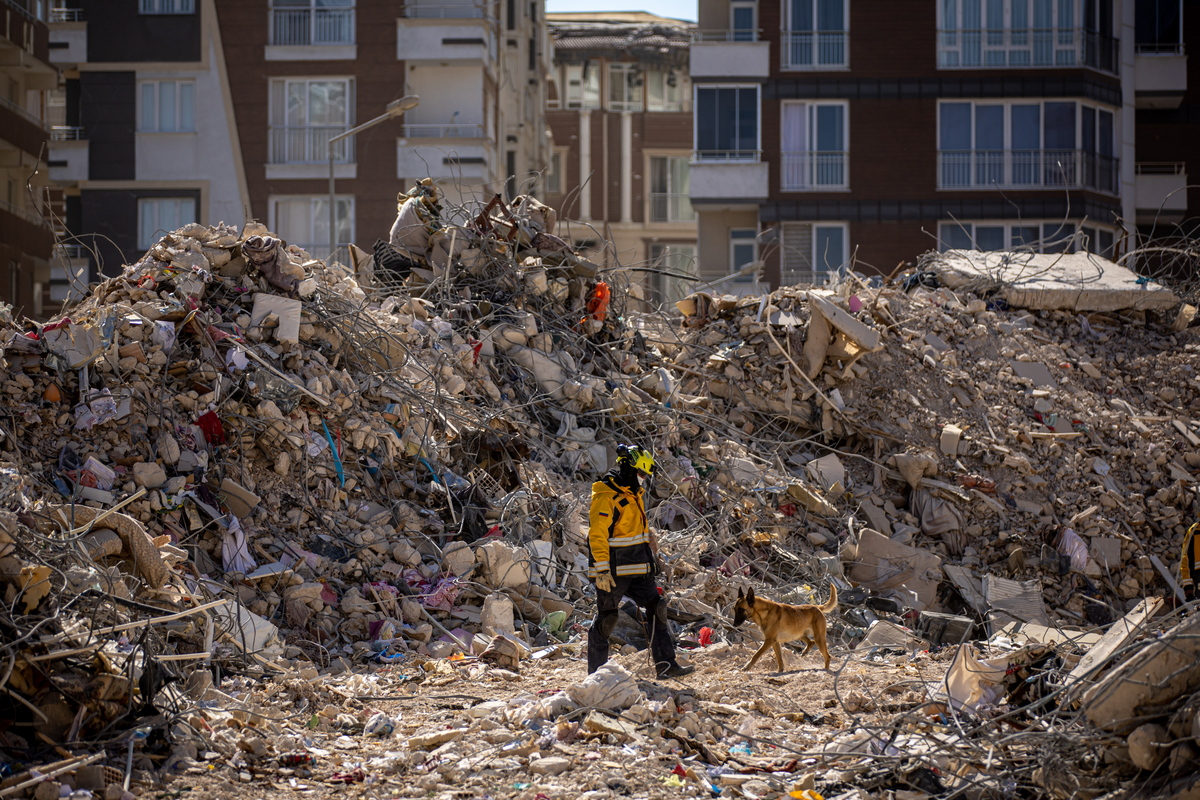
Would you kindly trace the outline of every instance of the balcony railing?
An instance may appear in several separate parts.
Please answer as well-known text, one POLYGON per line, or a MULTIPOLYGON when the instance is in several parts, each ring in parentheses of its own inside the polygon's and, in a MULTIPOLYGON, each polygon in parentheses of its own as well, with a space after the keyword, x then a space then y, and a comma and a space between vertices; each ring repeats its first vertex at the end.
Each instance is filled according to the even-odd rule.
POLYGON ((53 126, 50 131, 50 137, 51 141, 75 141, 86 140, 87 137, 85 128, 77 126, 53 126))
POLYGON ((817 70, 844 69, 848 67, 848 33, 844 31, 783 31, 781 38, 781 70, 817 70))
POLYGON ((402 127, 402 135, 407 138, 484 138, 484 127, 479 124, 407 124, 402 127))
POLYGON ((1135 175, 1181 175, 1186 174, 1186 162, 1137 162, 1135 165, 1135 175))
MULTIPOLYGON (((269 164, 311 164, 328 162, 328 143, 331 138, 347 130, 347 126, 273 126, 270 130, 269 164)), ((352 136, 334 143, 334 162, 339 163, 348 163, 354 160, 354 152, 351 142, 352 136)))
POLYGON ((42 129, 46 129, 46 122, 7 98, 0 95, 0 104, 11 111, 37 127, 42 129))
POLYGON ((739 29, 735 30, 708 29, 704 30, 693 30, 692 35, 692 41, 697 43, 708 42, 754 42, 760 40, 761 31, 756 29, 739 29))
POLYGON ((726 149, 724 150, 697 150, 693 152, 692 163, 755 163, 761 160, 761 150, 748 150, 726 149))
POLYGON ((781 188, 785 191, 814 191, 846 189, 848 185, 848 152, 810 151, 798 152, 782 152, 781 157, 781 188))
POLYGON ((447 3, 434 0, 407 0, 402 11, 403 15, 408 18, 477 19, 484 19, 484 5, 475 3, 447 3))
POLYGON ((1185 50, 1183 42, 1141 42, 1135 44, 1135 54, 1142 55, 1179 56, 1184 55, 1185 50))
POLYGON ((18 207, 4 200, 0 200, 0 209, 16 216, 35 226, 50 228, 49 222, 38 212, 18 207))
POLYGON ((75 8, 61 8, 57 7, 50 10, 50 23, 68 23, 84 21, 83 10, 75 8))
POLYGON ((271 44, 289 46, 328 45, 344 45, 353 44, 355 40, 355 8, 271 9, 271 44))
POLYGON ((943 69, 1039 68, 1056 67, 1070 68, 1087 67, 1114 74, 1119 70, 1119 40, 1078 28, 967 29, 939 29, 938 38, 938 67, 943 69))
POLYGON ((88 257, 89 252, 86 246, 79 244, 56 244, 54 247, 54 255, 61 260, 68 260, 88 257))
POLYGON ((939 189, 1016 189, 1061 188, 1090 189, 1116 195, 1119 180, 1118 159, 1080 150, 1048 150, 990 151, 942 151, 938 153, 939 189))
POLYGON ((651 222, 687 222, 691 221, 696 217, 688 194, 674 193, 650 193, 650 216, 651 222))

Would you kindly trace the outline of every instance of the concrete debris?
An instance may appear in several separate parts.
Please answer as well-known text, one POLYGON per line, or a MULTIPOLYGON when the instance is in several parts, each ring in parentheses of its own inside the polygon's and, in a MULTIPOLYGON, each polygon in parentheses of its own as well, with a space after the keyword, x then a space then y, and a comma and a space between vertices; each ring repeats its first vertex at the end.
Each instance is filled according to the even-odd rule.
POLYGON ((306 790, 310 782, 395 784, 392 796, 446 796, 513 786, 511 797, 653 795, 650 784, 748 796, 1168 796, 1197 760, 1195 615, 1175 577, 1200 478, 1200 392, 1193 318, 1170 293, 1101 264, 1104 283, 1081 291, 1070 276, 1097 259, 1055 256, 1056 273, 1037 261, 936 253, 893 283, 846 274, 823 288, 785 287, 759 298, 692 294, 673 316, 649 307, 629 270, 591 263, 557 235, 556 212, 530 197, 447 210, 431 180, 401 194, 394 229, 348 267, 286 244, 262 226, 191 225, 170 233, 56 320, 39 325, 0 314, 5 415, 0 419, 0 589, 4 594, 0 797, 167 792, 182 778, 215 795, 253 782, 306 790), (684 681, 657 680, 645 653, 648 622, 632 604, 621 609, 610 663, 585 678, 583 649, 595 596, 587 577, 587 491, 625 441, 652 447, 657 469, 647 500, 672 632, 699 669, 684 681), (759 633, 728 625, 738 588, 796 605, 825 599, 831 581, 840 593, 827 627, 838 670, 745 676, 738 671, 759 633))

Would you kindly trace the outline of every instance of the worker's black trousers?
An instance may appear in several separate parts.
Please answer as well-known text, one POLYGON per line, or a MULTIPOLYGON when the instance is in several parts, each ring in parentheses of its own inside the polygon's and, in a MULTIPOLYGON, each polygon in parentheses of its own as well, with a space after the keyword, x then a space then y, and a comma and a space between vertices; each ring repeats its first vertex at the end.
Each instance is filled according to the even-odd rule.
POLYGON ((588 641, 588 674, 592 673, 608 660, 610 648, 609 638, 617 623, 619 604, 624 595, 645 610, 647 635, 658 672, 675 664, 674 646, 665 614, 666 606, 658 593, 656 581, 649 575, 615 577, 614 591, 608 592, 597 589, 597 615, 589 632, 588 641))

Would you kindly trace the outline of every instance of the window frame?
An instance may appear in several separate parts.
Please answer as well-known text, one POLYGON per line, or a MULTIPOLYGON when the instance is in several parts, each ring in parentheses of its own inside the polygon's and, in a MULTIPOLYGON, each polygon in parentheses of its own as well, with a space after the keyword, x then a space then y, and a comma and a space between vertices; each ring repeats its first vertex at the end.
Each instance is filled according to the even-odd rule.
MULTIPOLYGON (((321 241, 304 242, 297 239, 288 231, 282 230, 278 205, 285 202, 308 202, 309 235, 315 239, 317 235, 317 225, 328 224, 329 212, 322 204, 328 204, 328 194, 273 194, 268 197, 268 228, 289 244, 296 244, 311 253, 324 252, 328 245, 328 231, 321 237, 321 241)), ((356 196, 352 194, 335 194, 335 203, 346 208, 347 213, 336 220, 336 224, 347 232, 347 238, 343 240, 335 235, 335 248, 355 241, 355 218, 356 196)))
POLYGON ((138 81, 137 104, 137 133, 196 133, 195 115, 196 81, 192 79, 146 79, 138 81), (162 93, 164 84, 174 84, 175 128, 160 128, 161 118, 162 93), (189 88, 190 120, 190 127, 183 127, 184 105, 182 99, 184 87, 189 88), (146 126, 147 110, 146 89, 153 86, 153 107, 151 116, 154 123, 153 127, 146 126))
POLYGON ((606 97, 608 110, 622 112, 642 112, 645 107, 645 77, 641 65, 635 62, 608 62, 606 74, 608 82, 606 97), (618 82, 624 89, 622 100, 614 100, 613 95, 618 82), (616 74, 624 76, 617 79, 616 74))
POLYGON ((811 229, 812 248, 810 259, 814 277, 830 274, 840 268, 848 262, 850 257, 849 232, 849 224, 844 222, 812 222, 811 229), (834 267, 821 267, 818 239, 818 233, 819 229, 838 229, 842 235, 842 258, 834 267))
POLYGON ((1102 20, 1094 13, 1100 0, 1051 0, 1048 16, 1041 21, 1035 0, 997 0, 976 6, 979 15, 977 25, 967 28, 964 0, 940 0, 936 5, 937 30, 936 59, 938 69, 1041 69, 1090 68, 1110 74, 1119 72, 1119 60, 1115 50, 1115 18, 1102 20), (997 27, 993 8, 999 11, 1000 21, 997 27), (951 5, 954 19, 946 19, 951 5), (968 61, 971 49, 975 51, 973 59, 968 61), (1019 8, 1024 18, 1015 16, 1019 8))
MULTIPOLYGON (((759 246, 758 241, 759 231, 755 228, 747 228, 735 227, 729 229, 727 234, 728 244, 728 275, 735 275, 742 266, 759 259, 759 246), (743 246, 748 242, 754 251, 750 261, 738 264, 734 254, 737 247, 743 246), (747 233, 751 234, 749 236, 743 235, 747 233), (736 234, 744 234, 740 236, 736 234)), ((756 283, 758 278, 752 273, 736 276, 732 282, 736 284, 756 283)))
POLYGON ((568 64, 564 66, 564 94, 560 100, 561 108, 579 110, 597 110, 602 108, 603 95, 600 74, 600 68, 598 64, 584 63, 586 64, 568 64), (579 93, 577 98, 572 98, 572 76, 574 72, 578 72, 579 80, 578 87, 579 93), (594 85, 591 83, 594 76, 594 85))
POLYGON ((693 154, 692 163, 757 163, 761 161, 762 151, 762 84, 734 83, 732 84, 693 84, 693 154), (755 149, 751 151, 731 149, 723 150, 702 151, 699 146, 700 132, 699 118, 700 110, 700 93, 708 91, 718 91, 724 89, 746 90, 751 88, 754 92, 755 118, 755 149), (728 153, 724 156, 714 155, 704 156, 706 152, 715 154, 728 153))
POLYGON ((172 16, 191 15, 196 13, 196 5, 195 0, 139 0, 138 11, 139 15, 153 15, 172 16))
POLYGON ((1113 195, 1120 194, 1120 179, 1117 135, 1120 129, 1119 109, 1076 98, 1031 98, 980 99, 958 98, 938 100, 936 114, 937 187, 939 191, 973 191, 1003 189, 1032 190, 1078 188, 1113 195), (1073 107, 1073 148, 1047 147, 1047 110, 1050 105, 1069 105, 1073 107), (945 148, 943 124, 945 113, 950 106, 967 106, 969 110, 969 140, 972 146, 966 150, 945 148), (1035 106, 1038 110, 1037 148, 1015 147, 1013 141, 1013 110, 1035 106), (979 107, 1000 107, 1003 115, 1001 130, 1004 145, 1000 148, 979 148, 979 107), (964 165, 952 163, 951 155, 966 156, 967 182, 947 180, 947 174, 964 165), (1054 165, 1061 164, 1062 153, 1072 154, 1070 176, 1062 175, 1057 180, 1054 165), (1084 144, 1086 111, 1094 112, 1091 143, 1084 144), (1003 181, 980 180, 981 171, 995 172, 997 155, 1003 181), (1111 139, 1106 150, 1101 139, 1105 118, 1106 114, 1111 139), (1103 171, 1109 175, 1111 188, 1102 187, 1098 178, 1088 179, 1088 175, 1099 176, 1103 171), (1017 169, 1028 170, 1035 180, 1016 182, 1017 169), (1019 164, 1018 160, 1023 154, 1029 161, 1019 164))
POLYGON ((178 196, 150 196, 138 197, 136 201, 137 225, 137 238, 139 250, 147 250, 161 237, 159 232, 169 232, 177 229, 188 222, 199 222, 199 200, 193 195, 180 195, 178 196), (163 227, 160 206, 165 203, 174 203, 179 204, 185 202, 191 204, 190 220, 184 221, 185 215, 181 207, 177 216, 180 222, 172 228, 163 227), (151 206, 155 207, 154 229, 143 229, 144 214, 143 208, 151 206))
MULTIPOLYGON (((700 273, 698 246, 697 241, 671 241, 655 240, 646 243, 646 263, 652 266, 657 266, 660 260, 674 256, 680 256, 690 260, 687 268, 681 268, 677 265, 663 262, 664 267, 673 272, 683 272, 698 278, 700 273), (690 253, 671 252, 675 248, 686 248, 690 253)), ((675 302, 692 293, 694 284, 656 271, 652 276, 651 287, 654 293, 654 302, 665 305, 675 302), (679 296, 671 296, 677 291, 679 296)))
POLYGON ((759 14, 757 0, 729 0, 729 21, 730 41, 737 42, 752 42, 757 40, 759 14), (736 12, 750 10, 751 16, 750 28, 738 27, 736 23, 736 12))
POLYGON ((696 213, 690 202, 690 172, 691 162, 690 153, 664 150, 662 151, 645 151, 646 199, 645 219, 652 224, 692 223, 696 218, 696 213), (687 182, 689 192, 679 191, 680 187, 673 186, 671 163, 667 163, 667 191, 661 192, 655 191, 656 172, 655 167, 655 159, 682 161, 688 173, 687 182), (660 195, 666 196, 666 213, 664 218, 655 213, 656 197, 660 195), (672 214, 672 209, 675 205, 670 198, 683 198, 678 207, 682 210, 686 206, 687 213, 679 215, 672 214))
MULTIPOLYGON (((1030 249, 1037 253, 1082 252, 1083 238, 1095 235, 1095 242, 1099 242, 1101 233, 1112 237, 1107 249, 1116 248, 1124 231, 1118 226, 1097 224, 1091 221, 1075 220, 1066 220, 1066 229, 1062 219, 994 220, 982 219, 978 220, 939 220, 937 232, 937 244, 939 252, 960 248, 950 247, 946 231, 953 230, 963 231, 970 238, 972 247, 966 249, 978 252, 994 252, 994 250, 983 250, 978 247, 978 228, 1003 228, 1004 246, 1002 250, 1030 249), (1014 237, 1021 228, 1036 229, 1038 246, 1034 249, 1023 241, 1014 244, 1014 237), (1042 243, 1050 234, 1053 246, 1049 247, 1042 243), (969 226, 970 232, 962 230, 969 226)), ((1112 254, 1102 252, 1089 251, 1109 258, 1112 254)))
POLYGON ((342 47, 357 44, 357 0, 342 0, 344 5, 318 5, 325 0, 269 0, 268 7, 269 16, 268 37, 268 47, 342 47), (281 42, 276 40, 277 28, 276 12, 292 13, 298 15, 303 12, 306 17, 306 27, 309 34, 306 41, 293 41, 281 42), (348 29, 348 40, 318 40, 317 34, 320 24, 321 11, 327 16, 333 16, 334 12, 340 12, 348 16, 348 22, 334 23, 338 26, 345 25, 348 29))
MULTIPOLYGON (((327 144, 321 143, 321 133, 316 133, 324 129, 327 134, 325 140, 354 126, 356 117, 355 102, 357 82, 354 76, 310 76, 297 75, 273 77, 269 80, 268 125, 269 144, 268 165, 324 164, 328 162, 327 144), (342 83, 345 96, 344 122, 340 125, 292 125, 288 123, 290 86, 299 83, 306 84, 304 117, 311 121, 312 85, 319 83, 342 83), (299 144, 309 157, 304 159, 282 158, 277 157, 280 130, 284 132, 283 147, 286 156, 293 150, 292 131, 302 131, 299 144), (275 119, 284 120, 277 125, 275 119), (282 108, 277 106, 282 101, 282 108)), ((335 143, 334 162, 340 164, 355 163, 354 137, 348 137, 335 143)))
POLYGON ((842 20, 840 29, 821 30, 818 26, 819 4, 822 0, 812 0, 812 27, 800 29, 795 26, 793 1, 783 0, 782 19, 783 23, 780 42, 780 69, 785 72, 798 71, 844 71, 850 69, 850 0, 842 0, 842 20), (798 43, 794 37, 811 36, 813 41, 809 44, 812 54, 811 60, 794 59, 798 43), (842 52, 842 58, 838 61, 819 61, 822 46, 828 46, 832 44, 839 46, 842 52), (840 42, 835 42, 832 38, 824 44, 821 40, 822 33, 826 36, 840 35, 840 42))
POLYGON ((566 179, 566 168, 569 151, 568 147, 553 147, 551 154, 550 162, 545 173, 545 193, 549 195, 561 194, 565 191, 566 179), (554 168, 557 160, 558 168, 554 168))
POLYGON ((688 89, 688 73, 684 70, 666 69, 652 69, 644 71, 643 99, 645 111, 650 112, 675 113, 688 111, 687 105, 688 89), (656 82, 660 82, 662 91, 662 101, 658 103, 652 102, 651 89, 656 82), (669 80, 673 74, 676 80, 676 87, 669 86, 669 80), (673 93, 677 96, 674 100, 669 96, 673 93))
POLYGON ((848 100, 786 100, 781 102, 780 117, 780 190, 784 192, 824 192, 849 191, 850 104, 848 100), (842 141, 840 150, 820 150, 815 147, 819 108, 837 107, 842 109, 842 141), (822 153, 836 153, 842 156, 840 167, 842 178, 840 182, 821 182, 816 179, 794 183, 787 181, 788 172, 804 172, 806 177, 816 178, 820 170, 820 160, 810 157, 822 153), (789 151, 783 146, 787 139, 787 108, 797 106, 804 107, 805 141, 810 144, 807 150, 789 151), (788 157, 789 153, 804 156, 799 165, 790 165, 788 157))

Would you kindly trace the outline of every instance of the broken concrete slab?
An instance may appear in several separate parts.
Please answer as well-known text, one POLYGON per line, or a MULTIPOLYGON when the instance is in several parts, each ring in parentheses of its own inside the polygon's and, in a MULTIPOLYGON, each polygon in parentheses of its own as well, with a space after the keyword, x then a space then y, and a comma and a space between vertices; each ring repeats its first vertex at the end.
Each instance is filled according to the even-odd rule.
POLYGON ((843 559, 853 563, 849 573, 851 580, 867 588, 881 590, 902 588, 913 594, 912 607, 920 611, 932 605, 936 599, 937 587, 941 577, 941 559, 933 553, 892 540, 880 533, 868 529, 862 531, 858 543, 843 547, 843 559))
POLYGON ((998 296, 1014 307, 1045 310, 1058 309, 1082 312, 1137 310, 1169 310, 1180 306, 1179 297, 1156 282, 1146 282, 1130 270, 1104 258, 1090 253, 1046 254, 1024 252, 951 250, 937 257, 932 266, 942 283, 955 290, 969 285, 977 292, 986 290, 991 283, 998 296))
POLYGON ((1121 733, 1131 730, 1139 724, 1139 716, 1176 698, 1189 694, 1200 688, 1200 616, 1193 616, 1165 632, 1162 636, 1140 649, 1083 694, 1082 701, 1083 709, 1089 721, 1104 730, 1121 733))
POLYGON ((882 339, 879 331, 860 321, 848 312, 826 299, 816 289, 807 293, 810 304, 820 310, 821 315, 853 342, 870 352, 877 352, 883 348, 882 339))

